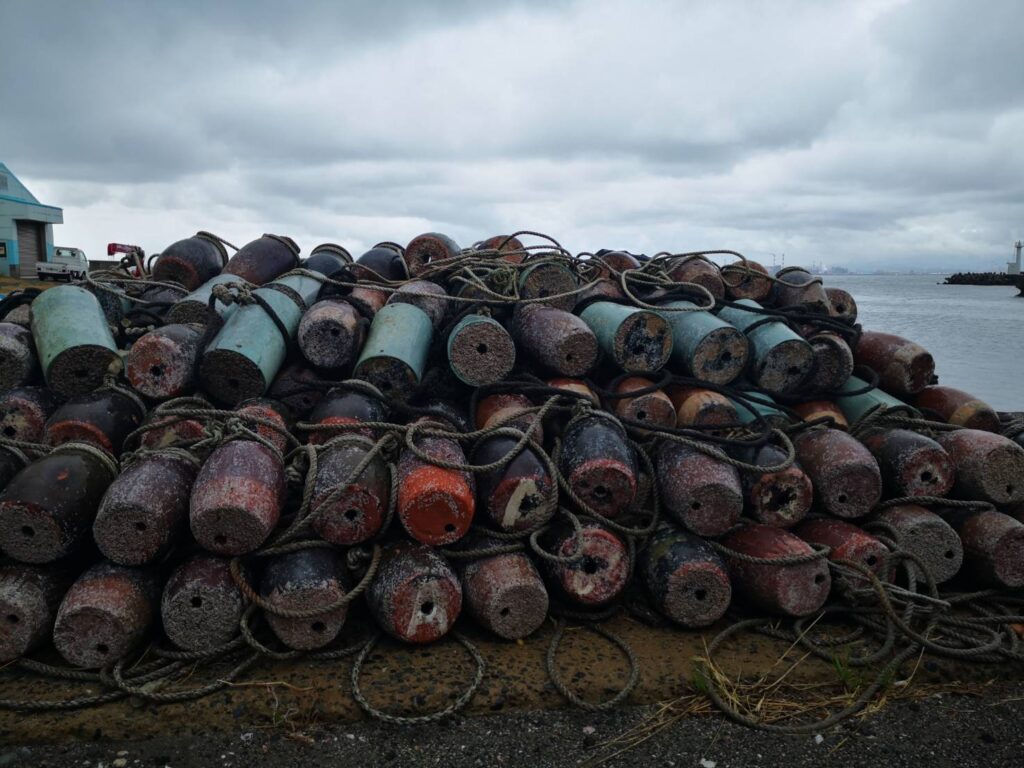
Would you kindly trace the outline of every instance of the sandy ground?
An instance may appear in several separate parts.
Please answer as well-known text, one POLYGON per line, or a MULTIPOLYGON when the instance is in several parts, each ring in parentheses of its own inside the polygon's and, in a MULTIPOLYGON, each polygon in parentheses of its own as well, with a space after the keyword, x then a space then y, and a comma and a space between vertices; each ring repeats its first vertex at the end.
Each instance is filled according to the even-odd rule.
MULTIPOLYGON (((351 659, 334 661, 298 660, 283 662, 262 661, 227 688, 193 702, 156 705, 123 700, 97 708, 26 715, 0 709, 0 743, 53 743, 65 740, 173 738, 289 728, 302 732, 306 725, 356 722, 365 717, 352 698, 350 677, 351 659)), ((449 638, 428 646, 409 646, 384 638, 364 663, 361 686, 371 704, 400 715, 417 715, 445 708, 472 679, 475 667, 464 649, 449 638)), ((464 714, 471 715, 562 709, 566 703, 546 674, 543 661, 555 628, 550 622, 524 642, 500 641, 464 619, 457 627, 476 644, 486 663, 483 681, 464 714)), ((722 626, 702 632, 650 627, 623 613, 603 625, 631 646, 640 665, 639 683, 627 701, 634 705, 671 701, 694 693, 695 660, 706 653, 706 645, 722 626)), ((748 681, 757 696, 761 687, 753 683, 767 672, 784 676, 787 684, 816 694, 837 686, 862 685, 873 679, 878 670, 855 671, 856 679, 839 680, 835 665, 793 651, 788 643, 755 634, 742 634, 722 646, 714 660, 730 678, 748 681)), ((616 694, 628 676, 629 668, 620 650, 591 633, 575 627, 566 633, 555 664, 560 678, 587 701, 600 702, 616 694)), ((995 677, 1024 683, 1024 665, 961 664, 949 659, 927 659, 904 669, 914 691, 950 690, 968 684, 973 690, 995 677)), ((97 692, 89 685, 62 682, 22 673, 11 667, 0 678, 0 699, 59 700, 97 692)), ((194 687, 225 677, 233 663, 196 667, 181 687, 194 687)), ((356 607, 339 644, 356 646, 368 633, 368 618, 356 607)), ((57 664, 61 661, 54 653, 39 655, 39 660, 57 664)))
MULTIPOLYGON (((234 687, 192 703, 159 706, 126 700, 93 710, 32 715, 0 711, 0 766, 76 766, 80 768, 295 766, 315 768, 322 766, 658 766, 874 766, 1024 766, 1024 675, 1019 665, 966 664, 921 657, 908 665, 870 710, 830 731, 792 737, 752 730, 725 719, 694 686, 693 657, 700 654, 709 636, 648 628, 621 616, 606 625, 631 642, 642 664, 641 682, 626 707, 600 714, 567 708, 538 663, 552 631, 547 627, 525 643, 500 643, 477 634, 472 637, 489 663, 484 683, 465 714, 428 726, 398 727, 367 719, 353 704, 348 679, 349 663, 302 660, 257 667, 234 687)), ((799 712, 811 721, 824 716, 825 709, 806 710, 811 701, 841 707, 873 676, 868 672, 840 683, 835 666, 795 655, 789 644, 749 634, 727 644, 715 658, 724 673, 751 681, 770 669, 786 683, 775 692, 761 684, 735 690, 770 713, 799 712)), ((415 649, 386 641, 370 655, 364 681, 366 695, 377 705, 405 715, 435 710, 452 699, 472 673, 471 663, 455 643, 415 649)), ((561 676, 589 701, 597 701, 612 694, 627 672, 622 659, 587 632, 571 632, 557 662, 561 676)), ((14 672, 0 679, 0 698, 57 697, 61 684, 23 679, 14 672)), ((194 684, 209 676, 197 671, 194 684)))
POLYGON ((276 728, 197 737, 161 737, 142 742, 75 743, 59 746, 37 746, 0 748, 0 766, 77 766, 81 768, 120 768, 133 766, 227 768, 237 766, 453 766, 621 766, 727 768, 734 766, 930 766, 1021 766, 1024 749, 1022 720, 1023 684, 988 688, 983 696, 943 693, 917 701, 894 703, 875 716, 850 722, 828 733, 784 737, 737 726, 720 716, 683 718, 652 734, 644 741, 626 752, 613 738, 648 719, 657 707, 631 707, 600 715, 576 710, 529 712, 454 719, 439 725, 403 728, 368 722, 296 729, 284 724, 276 728))

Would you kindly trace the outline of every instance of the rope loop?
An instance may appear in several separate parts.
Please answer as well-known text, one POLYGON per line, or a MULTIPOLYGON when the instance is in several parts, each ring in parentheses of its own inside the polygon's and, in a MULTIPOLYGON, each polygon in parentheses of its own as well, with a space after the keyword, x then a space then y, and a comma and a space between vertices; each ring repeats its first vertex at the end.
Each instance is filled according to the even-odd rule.
POLYGON ((378 630, 364 645, 356 657, 351 670, 352 696, 365 713, 376 719, 396 725, 419 725, 437 722, 451 716, 465 708, 472 699, 482 682, 486 669, 486 663, 482 655, 473 643, 460 632, 452 630, 451 635, 468 653, 477 666, 472 680, 467 688, 448 706, 438 711, 429 714, 414 716, 401 716, 388 713, 371 705, 364 696, 360 683, 363 666, 370 654, 381 638, 381 634, 378 630))
POLYGON ((609 699, 599 703, 592 703, 583 699, 569 688, 558 675, 556 665, 557 654, 566 630, 566 622, 560 618, 556 622, 555 631, 549 645, 545 658, 545 668, 552 683, 562 696, 573 705, 590 712, 598 712, 607 711, 617 706, 627 698, 635 688, 639 680, 639 662, 631 646, 622 638, 599 625, 588 623, 582 625, 583 629, 603 638, 616 647, 627 659, 630 671, 627 681, 619 691, 609 699))

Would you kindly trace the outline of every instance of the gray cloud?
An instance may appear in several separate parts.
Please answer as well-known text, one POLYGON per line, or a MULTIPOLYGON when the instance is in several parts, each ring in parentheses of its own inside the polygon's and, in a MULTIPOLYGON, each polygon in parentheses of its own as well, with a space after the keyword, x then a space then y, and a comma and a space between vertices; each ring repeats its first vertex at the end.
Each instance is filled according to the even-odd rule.
POLYGON ((132 240, 153 251, 200 227, 241 242, 268 230, 292 234, 308 249, 327 238, 357 249, 381 239, 407 239, 424 230, 442 229, 463 242, 518 228, 547 229, 576 251, 611 246, 647 251, 731 247, 759 256, 786 251, 788 260, 928 266, 999 265, 1024 226, 1024 83, 1013 57, 1024 12, 1014 0, 978 5, 950 0, 879 0, 831 4, 718 2, 453 2, 269 3, 58 3, 9 0, 1 5, 0 78, 0 157, 48 202, 66 207, 60 239, 97 253, 108 240, 132 240))

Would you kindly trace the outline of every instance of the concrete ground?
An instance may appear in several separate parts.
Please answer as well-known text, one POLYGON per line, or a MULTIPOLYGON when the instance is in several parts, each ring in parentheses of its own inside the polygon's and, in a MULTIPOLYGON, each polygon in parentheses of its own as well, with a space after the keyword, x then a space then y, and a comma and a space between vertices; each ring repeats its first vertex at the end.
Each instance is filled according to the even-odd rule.
POLYGON ((981 695, 943 693, 894 703, 873 716, 849 722, 829 732, 799 736, 782 736, 743 728, 719 716, 686 716, 656 729, 651 724, 662 708, 633 706, 598 715, 576 710, 522 712, 453 719, 437 725, 403 728, 371 722, 293 727, 284 722, 276 727, 187 736, 161 736, 143 741, 84 741, 51 745, 0 748, 0 766, 19 766, 95 768, 285 766, 316 768, 331 766, 532 766, 617 766, 725 768, 744 766, 928 766, 932 768, 975 766, 1021 766, 1024 753, 1024 729, 1020 728, 1024 685, 988 686, 981 695), (620 738, 631 729, 641 730, 638 743, 620 738))

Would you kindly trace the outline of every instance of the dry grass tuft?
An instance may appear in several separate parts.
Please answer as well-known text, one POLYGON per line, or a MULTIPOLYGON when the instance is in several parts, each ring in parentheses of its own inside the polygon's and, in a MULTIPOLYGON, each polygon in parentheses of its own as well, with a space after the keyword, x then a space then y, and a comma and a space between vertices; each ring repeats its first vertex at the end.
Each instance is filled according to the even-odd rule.
MULTIPOLYGON (((599 766, 633 749, 684 718, 713 716, 721 713, 705 693, 713 685, 721 698, 738 714, 767 725, 798 725, 825 719, 851 706, 881 672, 884 663, 874 669, 852 668, 838 655, 833 659, 836 680, 820 682, 795 682, 793 673, 812 656, 808 653, 793 653, 799 646, 794 642, 763 672, 747 679, 731 676, 706 653, 694 659, 695 669, 690 681, 693 692, 657 705, 643 721, 596 746, 594 755, 584 766, 599 766)), ((912 684, 920 662, 920 656, 909 675, 900 680, 886 680, 874 697, 846 722, 858 723, 873 716, 894 702, 920 700, 942 693, 980 696, 991 683, 967 684, 956 682, 937 684, 912 684)), ((833 749, 841 747, 844 740, 833 749)))

